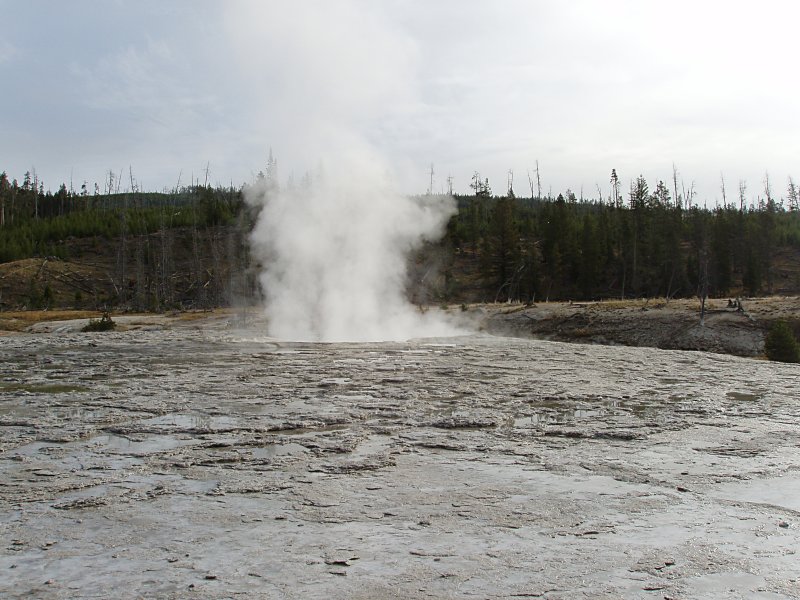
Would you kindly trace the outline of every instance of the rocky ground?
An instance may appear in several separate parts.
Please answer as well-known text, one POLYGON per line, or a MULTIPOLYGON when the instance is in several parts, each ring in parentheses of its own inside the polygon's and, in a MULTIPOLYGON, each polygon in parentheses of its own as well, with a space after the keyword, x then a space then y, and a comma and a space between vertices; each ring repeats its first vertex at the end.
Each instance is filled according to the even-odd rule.
POLYGON ((372 598, 800 598, 800 397, 797 366, 709 353, 573 344, 483 335, 375 344, 298 344, 265 338, 257 322, 239 330, 231 317, 216 315, 197 320, 132 317, 113 333, 79 333, 80 322, 56 322, 0 337, 2 372, 0 388, 0 596, 11 598, 139 597, 372 598))

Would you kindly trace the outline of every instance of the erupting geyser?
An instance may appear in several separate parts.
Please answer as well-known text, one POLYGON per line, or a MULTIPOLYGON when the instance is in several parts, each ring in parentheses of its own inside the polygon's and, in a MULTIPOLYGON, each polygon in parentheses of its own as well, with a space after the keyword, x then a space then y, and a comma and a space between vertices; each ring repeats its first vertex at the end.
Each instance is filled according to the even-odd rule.
POLYGON ((270 335, 284 339, 323 341, 384 341, 455 333, 438 319, 422 314, 406 299, 406 271, 408 254, 425 241, 438 239, 455 207, 451 198, 436 196, 415 199, 400 193, 393 177, 402 178, 408 188, 408 173, 423 166, 400 153, 387 154, 383 138, 399 138, 422 101, 419 94, 419 52, 416 43, 379 3, 345 0, 334 2, 315 2, 312 10, 304 3, 250 1, 232 3, 228 21, 253 89, 262 93, 264 121, 253 124, 267 141, 280 140, 279 153, 296 169, 320 160, 324 174, 316 173, 310 182, 278 189, 275 180, 258 181, 246 194, 247 201, 262 208, 252 238, 254 253, 265 269, 261 276, 270 335))
POLYGON ((454 328, 432 313, 423 314, 406 299, 406 269, 408 254, 425 241, 439 238, 448 219, 455 209, 453 199, 444 196, 410 197, 395 192, 379 160, 361 161, 339 157, 336 171, 329 171, 306 185, 280 191, 263 179, 247 192, 248 201, 262 206, 252 239, 254 251, 264 266, 261 282, 265 296, 270 335, 283 339, 305 341, 382 341, 454 334, 454 328))

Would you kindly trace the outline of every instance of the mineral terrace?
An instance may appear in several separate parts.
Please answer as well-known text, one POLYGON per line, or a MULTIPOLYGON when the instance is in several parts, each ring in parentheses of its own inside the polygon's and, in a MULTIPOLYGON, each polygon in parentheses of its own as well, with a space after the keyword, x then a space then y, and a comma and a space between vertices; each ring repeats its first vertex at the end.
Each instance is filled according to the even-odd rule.
POLYGON ((708 353, 584 345, 480 335, 390 343, 336 344, 286 343, 264 337, 257 325, 241 331, 223 317, 193 322, 146 322, 119 332, 86 334, 69 322, 0 337, 0 596, 6 598, 145 597, 236 598, 800 598, 800 390, 797 366, 708 353))

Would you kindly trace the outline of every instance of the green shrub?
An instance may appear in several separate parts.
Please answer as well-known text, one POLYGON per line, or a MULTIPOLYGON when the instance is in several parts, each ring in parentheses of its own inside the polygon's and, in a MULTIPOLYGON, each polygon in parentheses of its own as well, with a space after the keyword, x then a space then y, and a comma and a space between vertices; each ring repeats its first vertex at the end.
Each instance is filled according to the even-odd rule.
POLYGON ((87 325, 82 328, 82 332, 90 332, 107 331, 112 330, 116 327, 116 323, 111 318, 108 312, 104 312, 100 320, 90 319, 87 325))
POLYGON ((771 360, 776 361, 792 363, 796 363, 800 362, 800 346, 791 329, 785 321, 777 321, 772 326, 765 340, 765 349, 767 357, 771 360))

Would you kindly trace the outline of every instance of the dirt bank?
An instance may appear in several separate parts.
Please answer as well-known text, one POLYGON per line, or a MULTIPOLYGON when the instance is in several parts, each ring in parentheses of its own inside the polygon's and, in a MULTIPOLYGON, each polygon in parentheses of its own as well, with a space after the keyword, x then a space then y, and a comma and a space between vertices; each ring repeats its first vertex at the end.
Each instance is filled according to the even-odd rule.
POLYGON ((517 305, 485 305, 468 307, 466 313, 474 316, 482 329, 497 334, 538 338, 560 341, 684 350, 698 350, 750 357, 763 356, 765 335, 774 320, 783 319, 800 327, 800 297, 768 297, 742 300, 743 310, 728 306, 729 300, 708 300, 704 325, 700 325, 699 304, 698 300, 646 301, 609 301, 586 303, 543 303, 528 307, 517 305))

